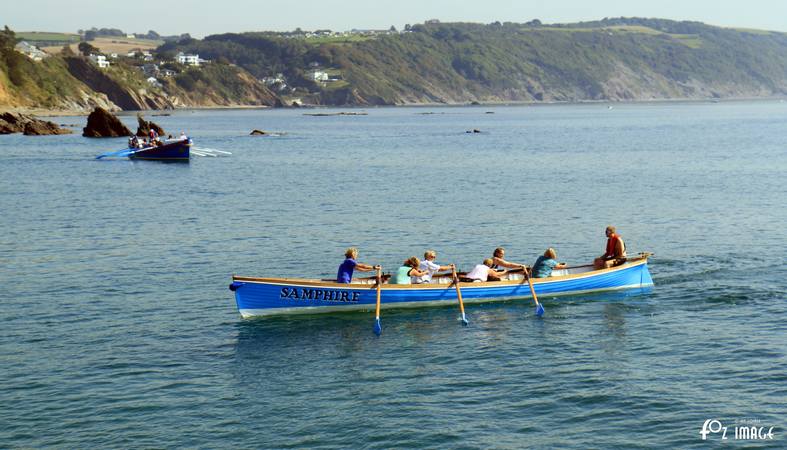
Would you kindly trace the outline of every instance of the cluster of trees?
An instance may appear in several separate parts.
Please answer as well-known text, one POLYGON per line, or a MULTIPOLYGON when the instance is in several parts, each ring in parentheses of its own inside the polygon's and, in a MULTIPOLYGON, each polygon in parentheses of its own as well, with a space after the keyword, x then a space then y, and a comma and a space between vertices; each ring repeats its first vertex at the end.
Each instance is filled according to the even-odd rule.
POLYGON ((93 40, 97 37, 104 36, 125 37, 126 33, 119 29, 109 28, 98 28, 94 27, 88 30, 78 30, 77 33, 83 36, 84 40, 88 41, 93 40))
POLYGON ((6 72, 11 83, 17 86, 22 86, 25 81, 26 68, 31 64, 28 58, 13 49, 18 41, 14 32, 6 25, 0 33, 0 69, 6 72))
POLYGON ((158 48, 157 53, 160 57, 174 54, 178 51, 198 54, 202 57, 214 61, 232 63, 241 66, 256 78, 262 78, 282 72, 294 87, 301 87, 309 89, 317 89, 316 84, 306 76, 306 68, 312 62, 324 63, 324 59, 320 51, 320 47, 316 47, 301 39, 289 39, 277 33, 257 32, 238 34, 232 33, 209 36, 203 40, 185 39, 174 42, 168 42, 158 48))
MULTIPOLYGON (((98 28, 94 27, 87 30, 78 29, 77 33, 82 36, 85 41, 89 41, 93 40, 97 37, 121 37, 125 38, 128 34, 123 31, 115 28, 98 28)), ((146 33, 133 33, 133 36, 138 39, 160 40, 169 41, 176 41, 184 39, 189 39, 190 35, 186 33, 179 35, 167 36, 163 36, 153 30, 150 30, 146 33)))

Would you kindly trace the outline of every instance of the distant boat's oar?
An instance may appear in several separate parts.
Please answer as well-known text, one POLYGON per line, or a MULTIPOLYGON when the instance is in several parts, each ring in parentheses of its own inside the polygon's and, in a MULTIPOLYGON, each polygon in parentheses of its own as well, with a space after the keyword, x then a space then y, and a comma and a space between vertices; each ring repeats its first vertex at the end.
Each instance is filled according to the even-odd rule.
POLYGON ((456 268, 454 264, 451 265, 452 271, 452 275, 455 286, 461 313, 461 320, 463 325, 468 325, 468 322, 465 316, 465 314, 462 297, 460 288, 459 283, 459 279, 456 272, 456 268))
POLYGON ((381 292, 382 279, 381 270, 381 266, 377 265, 376 268, 376 279, 377 283, 376 290, 376 314, 375 321, 373 329, 374 333, 379 336, 382 331, 380 319, 381 292))
POLYGON ((130 154, 135 153, 136 149, 131 149, 127 148, 122 150, 109 152, 99 155, 94 159, 101 159, 105 157, 122 156, 120 157, 127 156, 130 154))
POLYGON ((535 315, 539 317, 543 316, 544 312, 545 312, 543 306, 539 303, 532 281, 532 272, 527 269, 528 268, 523 268, 524 277, 527 279, 532 296, 536 305, 535 315))
POLYGON ((231 152, 223 151, 215 149, 198 147, 192 147, 193 149, 197 149, 198 151, 209 152, 213 152, 223 154, 232 155, 232 153, 231 152))

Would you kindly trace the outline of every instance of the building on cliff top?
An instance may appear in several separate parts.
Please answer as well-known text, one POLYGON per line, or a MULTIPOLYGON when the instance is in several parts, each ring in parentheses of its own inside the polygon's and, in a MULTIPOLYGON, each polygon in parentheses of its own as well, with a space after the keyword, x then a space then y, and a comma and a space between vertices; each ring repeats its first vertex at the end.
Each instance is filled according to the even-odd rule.
POLYGON ((110 62, 105 58, 107 57, 103 55, 99 55, 91 54, 89 57, 90 60, 95 63, 98 67, 102 69, 107 68, 110 66, 110 62))
POLYGON ((44 58, 48 56, 46 53, 34 46, 25 41, 22 41, 15 45, 15 50, 25 55, 31 59, 35 61, 40 61, 44 58))

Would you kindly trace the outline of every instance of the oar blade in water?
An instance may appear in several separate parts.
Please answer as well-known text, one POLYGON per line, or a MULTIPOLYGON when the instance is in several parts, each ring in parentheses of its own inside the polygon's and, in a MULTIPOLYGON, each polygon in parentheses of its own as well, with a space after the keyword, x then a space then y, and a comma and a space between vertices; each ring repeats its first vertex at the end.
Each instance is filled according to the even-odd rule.
POLYGON ((536 308, 535 310, 535 314, 537 317, 541 317, 543 316, 545 311, 542 305, 542 304, 539 303, 536 308))
POLYGON ((122 150, 115 151, 109 152, 107 152, 97 156, 95 159, 101 159, 105 157, 120 156, 120 157, 127 156, 130 154, 135 152, 135 150, 131 149, 124 149, 122 150))
POLYGON ((376 318, 373 329, 374 333, 378 336, 380 336, 382 331, 381 323, 379 318, 376 318))

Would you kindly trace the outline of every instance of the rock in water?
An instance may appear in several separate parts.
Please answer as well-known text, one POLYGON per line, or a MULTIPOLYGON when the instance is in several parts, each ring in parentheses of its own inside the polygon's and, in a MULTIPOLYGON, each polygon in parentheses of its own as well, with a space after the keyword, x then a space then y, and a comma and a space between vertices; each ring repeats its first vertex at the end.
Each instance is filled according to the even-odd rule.
POLYGON ((6 134, 23 132, 25 123, 35 119, 31 116, 23 114, 18 114, 10 112, 7 112, 0 114, 0 134, 6 134))
POLYGON ((46 135, 67 134, 71 133, 71 130, 61 128, 55 123, 38 119, 33 116, 24 114, 18 114, 7 112, 0 114, 0 134, 7 134, 23 132, 26 135, 46 135))
POLYGON ((52 122, 39 120, 35 120, 26 123, 23 130, 23 134, 28 136, 35 135, 50 135, 71 134, 72 130, 61 128, 56 124, 52 122))
POLYGON ((96 107, 94 111, 88 116, 87 126, 83 130, 83 137, 122 137, 132 135, 131 131, 115 116, 102 108, 96 107))
POLYGON ((137 117, 138 121, 138 127, 136 135, 140 137, 147 137, 151 129, 155 130, 160 137, 165 135, 164 129, 159 126, 151 121, 145 121, 142 115, 138 113, 137 117))

